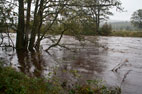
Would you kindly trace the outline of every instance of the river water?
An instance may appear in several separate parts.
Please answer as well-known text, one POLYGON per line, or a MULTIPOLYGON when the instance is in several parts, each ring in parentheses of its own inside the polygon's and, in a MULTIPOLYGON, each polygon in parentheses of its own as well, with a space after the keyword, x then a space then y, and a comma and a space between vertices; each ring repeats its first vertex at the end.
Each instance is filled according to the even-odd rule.
MULTIPOLYGON (((142 38, 120 37, 100 37, 88 36, 84 38, 86 40, 82 41, 78 41, 76 38, 69 36, 64 36, 59 44, 63 46, 63 47, 59 46, 50 49, 48 53, 44 50, 48 48, 52 43, 50 40, 46 39, 43 40, 41 44, 41 49, 43 49, 39 52, 35 52, 29 53, 23 51, 17 52, 12 50, 14 49, 10 48, 0 48, 0 60, 8 62, 5 64, 13 67, 19 71, 21 71, 26 74, 30 76, 43 77, 48 77, 50 72, 54 69, 58 68, 58 71, 56 71, 57 76, 61 77, 63 81, 64 80, 72 81, 72 80, 69 74, 65 73, 61 70, 77 70, 80 75, 80 79, 87 80, 102 79, 109 86, 117 86, 121 88, 122 92, 122 94, 142 94, 142 38)), ((15 35, 12 35, 12 38, 14 42, 15 40, 15 35)), ((56 36, 57 39, 60 36, 56 36)))

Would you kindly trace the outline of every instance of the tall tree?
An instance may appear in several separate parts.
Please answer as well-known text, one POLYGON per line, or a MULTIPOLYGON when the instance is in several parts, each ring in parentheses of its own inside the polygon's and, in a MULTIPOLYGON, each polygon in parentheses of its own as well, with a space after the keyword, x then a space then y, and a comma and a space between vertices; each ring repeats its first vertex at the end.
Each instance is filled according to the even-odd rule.
POLYGON ((121 2, 118 0, 83 0, 82 4, 83 6, 81 11, 83 11, 83 15, 87 15, 86 16, 85 18, 89 18, 89 21, 91 21, 95 23, 96 25, 96 30, 93 30, 99 32, 100 23, 103 21, 108 19, 110 15, 114 15, 113 14, 110 10, 111 8, 116 7, 116 9, 123 10, 123 8, 121 6, 121 2), (87 17, 88 16, 90 17, 87 17))
POLYGON ((17 33, 16 46, 17 49, 24 49, 24 35, 25 37, 24 32, 25 27, 24 14, 24 0, 18 0, 19 6, 19 8, 18 12, 19 10, 18 14, 19 12, 18 19, 18 26, 17 33))

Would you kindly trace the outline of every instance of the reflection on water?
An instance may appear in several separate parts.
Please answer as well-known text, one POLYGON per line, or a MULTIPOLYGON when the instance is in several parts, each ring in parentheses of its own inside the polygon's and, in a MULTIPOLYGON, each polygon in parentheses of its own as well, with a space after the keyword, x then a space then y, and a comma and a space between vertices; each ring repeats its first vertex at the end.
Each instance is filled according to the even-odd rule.
POLYGON ((38 77, 42 77, 43 71, 45 66, 45 62, 43 57, 42 54, 34 52, 30 53, 21 51, 17 51, 17 56, 20 67, 18 67, 20 71, 22 71, 24 73, 29 75, 30 76, 34 75, 34 76, 38 77))
POLYGON ((15 51, 13 52, 11 48, 7 48, 7 50, 0 48, 0 59, 7 62, 7 65, 9 65, 26 74, 30 76, 43 77, 48 75, 48 73, 53 71, 53 68, 58 67, 58 71, 56 71, 56 76, 60 77, 62 81, 71 82, 75 80, 72 76, 74 76, 67 72, 73 70, 77 70, 80 75, 81 75, 80 82, 83 80, 92 79, 96 79, 98 78, 106 81, 106 84, 112 86, 120 86, 123 94, 141 94, 142 90, 142 58, 142 39, 140 38, 133 38, 111 37, 98 37, 97 39, 94 37, 86 37, 86 40, 81 42, 81 43, 74 38, 69 36, 64 36, 61 42, 61 45, 63 45, 69 48, 71 50, 67 50, 66 48, 57 47, 50 50, 50 54, 44 51, 51 43, 50 41, 46 39, 42 41, 42 50, 39 52, 33 52, 15 51), (113 68, 116 71, 112 71, 113 68))

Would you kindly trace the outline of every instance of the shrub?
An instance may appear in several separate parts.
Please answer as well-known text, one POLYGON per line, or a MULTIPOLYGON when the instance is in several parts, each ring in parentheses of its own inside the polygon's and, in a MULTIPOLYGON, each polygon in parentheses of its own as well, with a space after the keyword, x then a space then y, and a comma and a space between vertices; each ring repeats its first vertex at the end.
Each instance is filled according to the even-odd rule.
POLYGON ((111 25, 110 25, 106 23, 104 24, 103 25, 100 29, 99 32, 100 35, 106 36, 110 34, 112 30, 112 29, 111 25))
POLYGON ((42 79, 34 78, 30 78, 22 73, 21 72, 17 72, 17 71, 10 67, 4 67, 6 68, 1 68, 0 73, 0 94, 45 94, 46 90, 46 84, 44 84, 42 79))

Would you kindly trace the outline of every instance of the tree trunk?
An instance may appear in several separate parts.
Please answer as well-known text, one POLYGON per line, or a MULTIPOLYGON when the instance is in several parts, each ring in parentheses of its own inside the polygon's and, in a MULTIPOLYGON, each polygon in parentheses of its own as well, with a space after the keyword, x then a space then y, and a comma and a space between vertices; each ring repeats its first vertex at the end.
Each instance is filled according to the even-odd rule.
POLYGON ((43 18, 43 1, 45 0, 41 0, 41 2, 39 12, 38 14, 40 19, 40 23, 38 29, 38 36, 36 44, 36 50, 39 50, 40 46, 40 40, 41 42, 40 37, 40 31, 42 26, 43 18))
POLYGON ((29 50, 33 50, 33 49, 35 46, 35 41, 36 35, 38 32, 38 42, 37 40, 38 45, 37 46, 39 50, 40 40, 39 41, 40 37, 40 30, 42 23, 43 7, 44 0, 41 0, 40 3, 40 7, 36 16, 35 17, 34 22, 33 29, 31 33, 30 43, 29 46, 29 50))
POLYGON ((29 46, 29 50, 33 50, 35 40, 36 34, 38 28, 36 27, 38 27, 38 23, 39 23, 37 14, 38 8, 39 0, 37 0, 36 3, 34 13, 34 21, 31 33, 30 41, 29 46))
POLYGON ((32 0, 28 0, 27 4, 28 2, 27 7, 27 11, 26 22, 25 35, 25 39, 24 42, 25 40, 24 44, 24 48, 27 49, 28 45, 28 37, 29 31, 30 19, 31 5, 32 0))
POLYGON ((19 2, 19 12, 18 23, 18 27, 16 41, 16 48, 19 49, 24 49, 24 4, 23 0, 18 0, 19 2))

